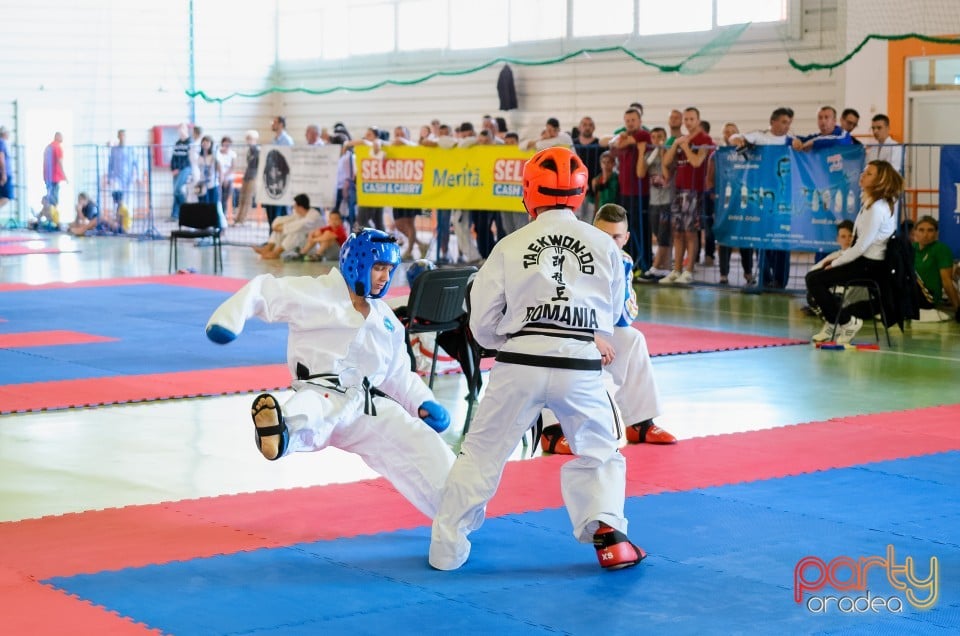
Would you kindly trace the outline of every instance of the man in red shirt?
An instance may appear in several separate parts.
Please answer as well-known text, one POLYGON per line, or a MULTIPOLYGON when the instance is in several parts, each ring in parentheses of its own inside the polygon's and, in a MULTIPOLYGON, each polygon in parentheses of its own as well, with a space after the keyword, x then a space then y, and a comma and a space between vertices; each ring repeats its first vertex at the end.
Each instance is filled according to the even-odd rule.
POLYGON ((668 178, 671 171, 675 174, 676 193, 671 210, 672 233, 674 249, 674 270, 660 281, 661 284, 690 284, 693 280, 693 270, 697 255, 697 240, 700 227, 700 219, 706 182, 707 161, 713 145, 713 140, 701 127, 699 109, 689 106, 683 113, 683 123, 688 133, 677 139, 666 152, 662 162, 664 176, 668 178), (689 259, 684 270, 684 253, 689 259))
POLYGON ((619 163, 619 184, 620 204, 628 211, 628 225, 632 238, 625 248, 634 260, 635 267, 645 272, 652 262, 652 247, 648 215, 642 213, 647 209, 649 201, 649 181, 647 177, 636 178, 636 166, 638 156, 646 156, 647 145, 651 143, 650 133, 642 128, 642 116, 637 108, 628 108, 623 117, 625 129, 610 140, 609 147, 619 163))
POLYGON ((62 133, 56 132, 53 140, 46 148, 44 154, 43 172, 45 185, 47 190, 47 200, 50 206, 57 207, 59 200, 59 186, 61 182, 66 182, 67 180, 63 166, 62 133))

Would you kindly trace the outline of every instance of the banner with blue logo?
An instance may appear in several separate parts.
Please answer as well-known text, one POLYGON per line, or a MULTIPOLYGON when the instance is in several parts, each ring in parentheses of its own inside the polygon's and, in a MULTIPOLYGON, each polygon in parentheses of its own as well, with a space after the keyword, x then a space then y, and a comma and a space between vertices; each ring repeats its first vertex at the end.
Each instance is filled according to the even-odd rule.
POLYGON ((836 245, 836 226, 841 220, 854 218, 859 210, 860 200, 859 178, 864 160, 863 146, 851 145, 797 153, 788 146, 758 146, 739 151, 731 147, 718 148, 715 156, 717 201, 714 233, 718 242, 726 246, 805 251, 834 250, 836 245))
POLYGON ((954 258, 960 258, 960 146, 955 145, 941 147, 940 160, 939 207, 939 240, 951 248, 954 258))

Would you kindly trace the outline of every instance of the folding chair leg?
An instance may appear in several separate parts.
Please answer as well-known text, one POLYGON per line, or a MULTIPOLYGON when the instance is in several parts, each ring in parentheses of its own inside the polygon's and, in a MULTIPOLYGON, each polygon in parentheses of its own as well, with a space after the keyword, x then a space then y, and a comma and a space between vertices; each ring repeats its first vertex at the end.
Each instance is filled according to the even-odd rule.
POLYGON ((412 372, 417 372, 417 366, 415 353, 413 349, 410 337, 409 331, 405 330, 405 341, 408 354, 410 361, 410 367, 412 372))
MULTIPOLYGON (((435 338, 435 343, 432 357, 432 361, 430 374, 428 384, 429 387, 432 391, 433 387, 434 379, 436 374, 437 356, 439 346, 439 342, 437 338, 435 338)), ((435 334, 438 336, 440 334, 435 334)))

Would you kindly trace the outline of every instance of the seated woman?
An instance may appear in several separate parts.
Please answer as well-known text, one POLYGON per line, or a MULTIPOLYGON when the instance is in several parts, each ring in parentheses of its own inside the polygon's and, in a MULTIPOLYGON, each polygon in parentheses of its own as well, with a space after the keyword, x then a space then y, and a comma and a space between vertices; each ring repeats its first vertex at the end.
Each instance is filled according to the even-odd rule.
MULTIPOLYGON (((851 247, 853 240, 854 223, 850 220, 844 220, 837 224, 837 242, 839 249, 829 254, 812 266, 811 271, 822 269, 826 265, 841 255, 843 251, 851 247)), ((875 314, 867 290, 863 288, 855 288, 847 292, 846 302, 851 313, 859 319, 868 319, 875 314)), ((807 297, 808 309, 811 315, 823 316, 815 301, 808 293, 807 297)), ((832 336, 831 330, 822 330, 813 337, 814 342, 824 342, 832 336)), ((833 288, 834 295, 842 299, 845 289, 841 286, 833 288)))
POLYGON ((916 224, 914 228, 915 269, 920 290, 919 302, 921 321, 928 316, 933 316, 932 320, 938 321, 950 319, 942 300, 945 293, 949 304, 950 314, 960 318, 960 296, 952 278, 953 262, 952 251, 948 246, 938 240, 939 222, 931 216, 923 216, 916 224))
POLYGON ((855 220, 853 244, 820 268, 809 272, 805 277, 808 294, 822 313, 825 322, 820 332, 813 337, 814 342, 828 339, 833 331, 833 323, 839 323, 835 339, 837 343, 850 343, 864 322, 852 314, 849 308, 841 308, 840 301, 830 289, 857 280, 867 279, 880 282, 888 275, 884 261, 888 241, 897 229, 897 219, 892 211, 903 190, 903 179, 892 165, 883 160, 875 160, 868 163, 860 177, 862 207, 855 220))

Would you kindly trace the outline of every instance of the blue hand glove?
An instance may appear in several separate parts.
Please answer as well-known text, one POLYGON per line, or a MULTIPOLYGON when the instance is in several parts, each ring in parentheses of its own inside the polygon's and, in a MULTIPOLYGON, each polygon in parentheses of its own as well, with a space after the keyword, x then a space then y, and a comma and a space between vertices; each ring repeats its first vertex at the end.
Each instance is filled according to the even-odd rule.
POLYGON ((447 429, 450 423, 450 417, 448 411, 441 405, 434 401, 425 401, 419 408, 420 411, 424 411, 428 414, 422 417, 423 421, 434 430, 438 432, 442 432, 447 429))
POLYGON ((207 337, 212 341, 219 344, 226 344, 236 339, 238 335, 220 325, 212 324, 207 327, 206 332, 207 337))

